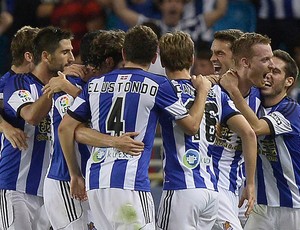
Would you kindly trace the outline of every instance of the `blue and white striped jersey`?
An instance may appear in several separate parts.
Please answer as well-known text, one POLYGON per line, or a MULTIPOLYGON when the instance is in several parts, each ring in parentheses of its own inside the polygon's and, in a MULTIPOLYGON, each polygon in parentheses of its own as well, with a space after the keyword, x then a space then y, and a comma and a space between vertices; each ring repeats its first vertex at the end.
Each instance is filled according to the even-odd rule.
MULTIPOLYGON (((16 74, 13 70, 9 70, 9 71, 2 76, 1 75, 0 82, 0 100, 3 100, 3 94, 4 88, 8 79, 9 78, 14 75, 16 74)), ((1 152, 1 149, 3 145, 3 138, 4 138, 1 132, 0 135, 0 150, 1 152)), ((0 153, 0 157, 1 157, 1 153, 0 153)))
MULTIPOLYGON (((63 92, 55 93, 53 97, 54 101, 53 104, 52 127, 53 151, 50 165, 47 177, 53 179, 61 181, 70 181, 70 177, 68 169, 61 147, 59 140, 58 133, 58 127, 63 117, 67 113, 67 109, 74 103, 74 98, 70 95, 63 92)), ((90 156, 90 152, 87 145, 75 143, 75 150, 77 159, 82 170, 82 173, 85 174, 86 164, 87 161, 90 156)), ((67 76, 67 80, 69 80, 72 84, 77 86, 78 88, 82 88, 85 83, 81 78, 77 77, 67 76)))
POLYGON ((257 187, 257 203, 275 207, 279 207, 300 208, 300 124, 300 108, 299 104, 291 99, 286 97, 275 106, 268 108, 261 107, 259 110, 259 116, 267 122, 271 131, 271 135, 265 136, 258 137, 259 151, 257 166, 257 187))
MULTIPOLYGON (((244 161, 244 158, 242 154, 242 143, 240 137, 226 126, 222 126, 221 137, 217 137, 215 144, 211 146, 213 154, 213 161, 216 175, 218 183, 218 186, 233 192, 233 193, 238 194, 238 191, 243 181, 242 165, 244 161)), ((260 92, 258 88, 252 87, 250 93, 245 99, 252 110, 256 113, 261 103, 260 98, 260 92)))
POLYGON ((4 91, 4 107, 5 119, 16 127, 24 130, 28 137, 28 149, 21 151, 18 149, 13 148, 9 141, 5 137, 1 153, 0 166, 0 189, 10 190, 14 190, 34 195, 42 196, 43 183, 49 163, 50 159, 51 137, 50 116, 45 117, 37 126, 30 125, 21 118, 19 113, 23 106, 35 102, 42 94, 42 87, 44 86, 41 81, 29 72, 28 74, 16 75, 10 77, 7 81, 4 91))
POLYGON ((260 2, 260 6, 258 12, 258 17, 262 19, 274 18, 275 19, 286 19, 290 18, 295 19, 300 19, 300 1, 298 0, 261 0, 260 2))
POLYGON ((111 72, 99 78, 91 79, 82 92, 75 100, 73 104, 68 111, 69 115, 78 120, 84 122, 90 119, 92 128, 105 134, 114 135, 120 135, 125 132, 129 132, 136 131, 140 134, 134 139, 145 142, 144 151, 138 156, 131 156, 112 148, 93 148, 91 156, 87 164, 86 183, 87 190, 102 188, 119 188, 140 191, 150 191, 150 182, 148 176, 148 171, 158 118, 163 111, 166 111, 177 119, 187 116, 187 111, 178 97, 172 83, 165 77, 147 72, 140 69, 130 68, 123 68, 111 72))
MULTIPOLYGON (((198 133, 193 136, 186 135, 184 132, 168 114, 161 116, 159 120, 161 127, 164 150, 163 164, 164 172, 164 190, 172 190, 196 188, 206 188, 212 190, 217 190, 216 178, 214 172, 212 158, 210 150, 208 146, 214 143, 216 136, 216 124, 221 122, 224 123, 231 117, 238 113, 233 103, 225 93, 221 91, 220 87, 216 85, 209 91, 205 107, 205 109, 198 133)), ((176 88, 179 96, 188 110, 191 107, 194 101, 196 91, 189 80, 177 80, 172 82, 176 88)))
POLYGON ((17 74, 12 70, 10 70, 7 72, 2 76, 1 75, 0 82, 0 100, 3 100, 3 94, 4 88, 7 82, 8 78, 9 78, 14 75, 17 74))

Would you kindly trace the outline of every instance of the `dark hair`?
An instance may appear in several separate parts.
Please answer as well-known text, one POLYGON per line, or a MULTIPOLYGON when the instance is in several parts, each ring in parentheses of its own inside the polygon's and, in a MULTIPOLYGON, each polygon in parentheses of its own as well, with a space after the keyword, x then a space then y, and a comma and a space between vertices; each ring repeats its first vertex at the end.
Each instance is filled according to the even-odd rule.
POLYGON ((151 63, 152 59, 154 58, 157 51, 158 44, 158 40, 157 36, 150 27, 145 26, 141 25, 136 25, 128 30, 125 36, 124 47, 124 51, 126 56, 126 60, 135 63, 143 65, 147 64, 147 65, 151 63))
POLYGON ((73 36, 71 32, 62 30, 62 29, 50 26, 44 28, 40 30, 36 36, 33 41, 34 45, 34 64, 37 65, 41 60, 41 56, 43 51, 45 51, 51 54, 55 52, 55 51, 59 46, 59 42, 64 39, 73 39, 73 36))
POLYGON ((244 34, 241 30, 235 29, 227 29, 225 30, 221 30, 214 33, 214 39, 225 41, 229 42, 231 45, 230 49, 231 48, 234 42, 244 34))
POLYGON ((299 74, 299 70, 297 65, 294 59, 286 52, 282 50, 278 49, 274 51, 273 52, 274 57, 278 58, 284 62, 285 63, 285 67, 284 69, 286 78, 287 77, 293 77, 294 79, 294 84, 297 80, 298 74, 299 74))
POLYGON ((92 44, 90 51, 89 60, 88 64, 97 68, 100 69, 103 63, 105 62, 106 58, 110 57, 113 59, 114 63, 114 69, 122 60, 122 50, 124 43, 125 36, 125 32, 121 30, 110 30, 108 31, 103 31, 96 36, 93 41, 92 44))
POLYGON ((94 31, 88 32, 83 36, 81 40, 79 53, 81 58, 82 64, 86 65, 89 64, 89 59, 91 48, 92 43, 94 39, 99 34, 104 31, 102 30, 96 30, 98 31, 94 31))

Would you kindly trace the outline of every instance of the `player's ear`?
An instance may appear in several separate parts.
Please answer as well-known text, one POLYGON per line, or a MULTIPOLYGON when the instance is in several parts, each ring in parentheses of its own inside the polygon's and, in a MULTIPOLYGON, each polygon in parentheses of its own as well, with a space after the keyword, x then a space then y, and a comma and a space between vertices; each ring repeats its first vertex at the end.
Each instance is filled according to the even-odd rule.
POLYGON ((151 62, 153 65, 155 63, 157 59, 158 53, 156 52, 154 57, 153 58, 151 62))
POLYGON ((241 59, 242 66, 245 68, 249 68, 250 67, 250 63, 248 59, 244 57, 244 58, 241 59))
POLYGON ((285 80, 285 85, 287 88, 291 87, 294 83, 294 78, 292 77, 287 77, 285 80))

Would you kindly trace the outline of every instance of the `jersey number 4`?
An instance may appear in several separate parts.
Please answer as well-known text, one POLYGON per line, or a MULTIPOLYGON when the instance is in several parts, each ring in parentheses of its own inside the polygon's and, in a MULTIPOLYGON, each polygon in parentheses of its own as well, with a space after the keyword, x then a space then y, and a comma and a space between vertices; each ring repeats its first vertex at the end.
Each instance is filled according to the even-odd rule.
POLYGON ((124 111, 124 107, 123 98, 121 97, 116 98, 116 99, 111 107, 111 108, 107 117, 106 124, 106 128, 107 132, 114 136, 119 136, 123 134, 125 130, 125 123, 123 117, 124 111))

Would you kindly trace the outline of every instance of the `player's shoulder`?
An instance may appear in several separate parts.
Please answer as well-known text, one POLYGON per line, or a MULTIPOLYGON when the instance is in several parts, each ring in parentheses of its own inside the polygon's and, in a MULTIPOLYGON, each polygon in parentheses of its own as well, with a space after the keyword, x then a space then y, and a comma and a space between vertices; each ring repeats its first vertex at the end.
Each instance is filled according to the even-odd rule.
POLYGON ((276 105, 273 107, 278 107, 275 109, 279 111, 286 117, 287 117, 291 115, 291 114, 298 113, 296 114, 300 115, 300 106, 297 101, 289 97, 286 97, 276 105))

